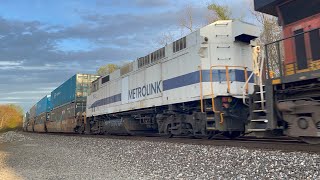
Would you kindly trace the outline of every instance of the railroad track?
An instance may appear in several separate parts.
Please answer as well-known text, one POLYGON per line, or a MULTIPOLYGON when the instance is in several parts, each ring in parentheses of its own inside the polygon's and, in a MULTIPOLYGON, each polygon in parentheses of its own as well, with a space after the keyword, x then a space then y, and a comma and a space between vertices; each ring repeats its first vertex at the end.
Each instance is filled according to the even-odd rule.
POLYGON ((71 136, 87 138, 98 138, 115 139, 122 140, 145 141, 161 142, 178 143, 196 145, 216 146, 237 147, 251 149, 275 150, 279 151, 290 152, 304 152, 320 154, 320 145, 315 145, 307 144, 301 141, 295 139, 285 138, 266 138, 246 137, 242 137, 235 139, 228 139, 220 137, 216 137, 211 139, 205 138, 176 137, 171 138, 155 135, 140 135, 136 136, 114 135, 95 135, 64 133, 46 133, 47 135, 62 136, 71 136))

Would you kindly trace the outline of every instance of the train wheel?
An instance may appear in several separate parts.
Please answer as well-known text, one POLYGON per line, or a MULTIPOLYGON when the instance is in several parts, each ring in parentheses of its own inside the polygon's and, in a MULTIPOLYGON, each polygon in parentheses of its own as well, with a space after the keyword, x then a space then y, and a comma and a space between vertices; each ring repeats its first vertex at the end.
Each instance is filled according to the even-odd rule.
POLYGON ((171 132, 171 124, 168 124, 167 127, 165 135, 166 137, 171 138, 173 137, 173 134, 171 132))
POLYGON ((315 145, 320 144, 320 137, 300 137, 300 138, 303 142, 307 142, 306 143, 315 145))
POLYGON ((242 133, 239 131, 233 131, 231 132, 227 132, 223 133, 224 136, 230 138, 230 139, 234 139, 240 136, 241 136, 242 133))

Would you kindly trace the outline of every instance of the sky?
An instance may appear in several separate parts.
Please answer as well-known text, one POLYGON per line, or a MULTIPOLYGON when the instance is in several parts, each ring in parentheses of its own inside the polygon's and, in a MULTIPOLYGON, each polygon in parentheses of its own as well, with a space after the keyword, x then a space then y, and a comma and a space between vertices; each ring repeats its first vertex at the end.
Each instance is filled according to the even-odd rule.
MULTIPOLYGON (((167 32, 172 33, 177 39, 187 33, 179 28, 179 20, 185 13, 184 9, 188 6, 192 7, 195 24, 199 27, 205 24, 206 6, 211 0, 91 0, 5 0, 0 0, 0 104, 19 104, 26 111, 34 104, 73 75, 77 73, 95 73, 99 66, 111 63, 116 63, 120 64, 124 62, 134 60, 160 48, 159 39, 167 32)), ((250 8, 251 0, 216 0, 216 2, 229 5, 235 17, 244 16, 246 21, 253 21, 250 15, 250 8)))

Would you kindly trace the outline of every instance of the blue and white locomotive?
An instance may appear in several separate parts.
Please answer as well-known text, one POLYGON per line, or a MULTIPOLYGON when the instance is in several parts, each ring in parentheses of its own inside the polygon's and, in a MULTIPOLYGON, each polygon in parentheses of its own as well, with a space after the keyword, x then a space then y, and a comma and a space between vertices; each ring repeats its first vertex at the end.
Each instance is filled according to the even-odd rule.
POLYGON ((149 133, 159 133, 165 135, 185 135, 196 136, 220 134, 233 137, 244 133, 248 118, 248 108, 243 102, 242 97, 253 92, 254 79, 248 79, 252 71, 252 62, 253 40, 259 36, 259 30, 256 26, 241 21, 231 20, 214 22, 182 38, 128 64, 116 71, 93 82, 91 94, 87 97, 86 114, 86 131, 93 133, 126 134, 149 133))

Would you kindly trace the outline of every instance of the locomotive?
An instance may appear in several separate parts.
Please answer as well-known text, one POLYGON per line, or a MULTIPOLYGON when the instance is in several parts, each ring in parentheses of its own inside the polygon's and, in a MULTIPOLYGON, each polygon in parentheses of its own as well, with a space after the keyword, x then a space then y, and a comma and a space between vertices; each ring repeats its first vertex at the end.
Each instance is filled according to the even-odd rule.
POLYGON ((218 21, 202 28, 182 38, 128 64, 116 71, 93 82, 93 91, 87 98, 86 114, 88 123, 86 129, 92 133, 126 134, 157 133, 162 135, 197 136, 204 136, 220 134, 230 137, 235 137, 244 133, 248 114, 248 107, 244 105, 242 100, 243 88, 246 93, 253 93, 253 79, 249 80, 249 76, 252 72, 252 41, 259 36, 259 29, 254 25, 239 21, 226 20, 228 21, 218 21))
POLYGON ((261 68, 261 74, 266 71, 266 77, 250 98, 250 116, 249 131, 254 133, 258 136, 263 136, 286 135, 292 137, 299 138, 307 142, 316 144, 320 143, 320 59, 320 0, 305 1, 301 0, 255 0, 255 10, 264 13, 277 17, 283 31, 283 39, 278 40, 265 45, 265 68, 261 68))
POLYGON ((230 20, 218 21, 204 27, 159 49, 123 66, 119 69, 103 77, 88 75, 84 91, 77 88, 79 84, 73 85, 69 93, 68 80, 59 88, 51 93, 51 102, 47 98, 46 103, 52 103, 52 98, 58 97, 56 105, 47 105, 41 112, 46 114, 46 118, 41 118, 35 113, 36 105, 31 109, 27 119, 28 123, 25 129, 29 131, 60 132, 71 132, 95 134, 123 134, 127 135, 144 134, 158 134, 168 136, 200 136, 211 137, 217 135, 221 135, 232 138, 248 134, 258 137, 272 137, 287 136, 301 139, 306 142, 315 144, 320 143, 320 81, 320 34, 319 30, 320 22, 320 0, 315 0, 307 3, 301 0, 254 0, 255 10, 261 12, 278 17, 279 22, 283 29, 283 39, 266 44, 263 49, 264 57, 259 60, 260 47, 256 46, 255 40, 260 34, 258 27, 238 20, 230 20), (304 7, 304 12, 298 11, 300 7, 304 7))

